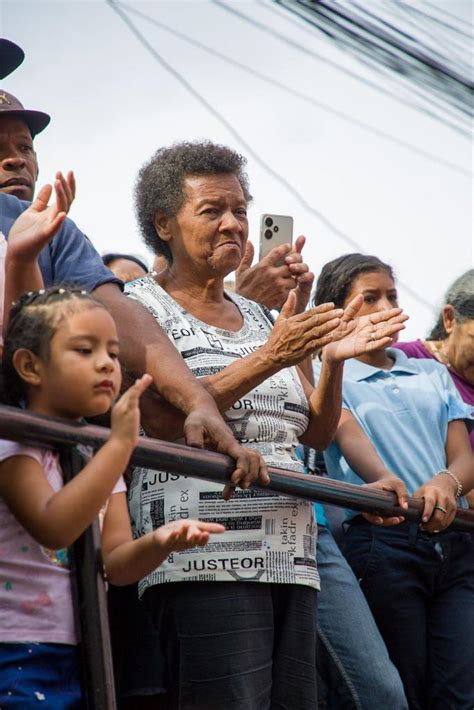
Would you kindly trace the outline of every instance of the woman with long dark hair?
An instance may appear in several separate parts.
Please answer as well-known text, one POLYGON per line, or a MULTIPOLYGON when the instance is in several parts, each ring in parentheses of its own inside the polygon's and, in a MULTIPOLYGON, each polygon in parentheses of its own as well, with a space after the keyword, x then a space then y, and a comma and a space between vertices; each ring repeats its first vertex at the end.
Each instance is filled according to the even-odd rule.
MULTIPOLYGON (((472 639, 474 624, 474 546, 470 534, 449 530, 457 508, 465 504, 464 495, 474 487, 474 464, 464 419, 473 417, 473 409, 462 402, 445 367, 434 360, 410 359, 400 350, 387 347, 378 351, 360 355, 346 362, 343 385, 343 408, 335 440, 325 453, 327 469, 332 477, 359 484, 376 481, 395 474, 404 481, 409 494, 425 498, 422 525, 406 521, 392 528, 373 525, 360 515, 351 514, 344 542, 346 557, 360 582, 390 654, 402 677, 410 707, 415 710, 436 709, 468 710, 474 703, 474 646, 472 639)), ((329 300, 342 307, 358 294, 363 294, 362 314, 373 314, 399 303, 392 268, 375 257, 350 253, 324 265, 317 283, 315 305, 329 300)))

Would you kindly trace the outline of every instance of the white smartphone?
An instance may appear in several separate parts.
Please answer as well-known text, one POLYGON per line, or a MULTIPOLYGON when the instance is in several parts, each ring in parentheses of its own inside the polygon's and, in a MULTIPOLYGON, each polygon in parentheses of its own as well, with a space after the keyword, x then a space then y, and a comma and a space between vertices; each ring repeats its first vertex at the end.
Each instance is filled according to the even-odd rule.
POLYGON ((293 241, 293 219, 291 216, 271 214, 262 214, 260 222, 260 243, 259 258, 260 260, 268 254, 274 247, 287 243, 292 245, 293 241))

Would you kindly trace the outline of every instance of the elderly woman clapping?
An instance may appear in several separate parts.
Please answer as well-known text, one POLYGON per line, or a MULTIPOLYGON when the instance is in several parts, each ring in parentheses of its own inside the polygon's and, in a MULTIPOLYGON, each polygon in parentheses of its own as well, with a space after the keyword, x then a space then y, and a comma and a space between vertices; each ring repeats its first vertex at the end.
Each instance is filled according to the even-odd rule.
MULTIPOLYGON (((398 308, 356 319, 362 299, 357 296, 344 311, 329 303, 297 314, 298 288, 291 292, 275 324, 265 308, 238 295, 224 292, 224 278, 239 266, 248 238, 247 206, 251 199, 243 158, 226 147, 208 143, 183 143, 159 150, 141 170, 136 187, 137 214, 146 245, 167 258, 167 269, 127 285, 127 292, 151 311, 189 366, 211 392, 238 441, 258 450, 268 464, 296 471, 303 469, 294 452, 299 440, 324 449, 332 440, 340 415, 343 360, 387 344, 406 318, 398 308), (314 389, 294 366, 325 345, 319 386, 314 389)), ((314 709, 316 696, 315 661, 316 592, 319 586, 315 555, 315 528, 311 504, 266 492, 242 489, 225 503, 217 485, 190 478, 139 469, 131 488, 131 513, 137 534, 142 534, 172 519, 189 517, 222 522, 227 530, 220 540, 194 553, 176 553, 156 571, 141 581, 140 590, 156 618, 165 647, 170 683, 181 708, 237 708, 246 710, 276 706, 314 709)))

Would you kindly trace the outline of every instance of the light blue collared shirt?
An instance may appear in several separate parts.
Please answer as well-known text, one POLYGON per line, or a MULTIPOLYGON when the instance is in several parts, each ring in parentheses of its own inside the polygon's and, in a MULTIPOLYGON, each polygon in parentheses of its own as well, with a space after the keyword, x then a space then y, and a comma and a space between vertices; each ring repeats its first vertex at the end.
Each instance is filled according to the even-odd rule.
MULTIPOLYGON (((391 371, 383 370, 354 359, 348 360, 344 366, 343 393, 343 408, 350 410, 374 445, 379 455, 388 469, 404 481, 410 495, 439 471, 447 467, 445 447, 448 423, 453 420, 474 418, 474 408, 462 401, 445 366, 432 359, 419 359, 409 358, 400 350, 388 348, 387 352, 395 361, 391 371)), ((356 484, 365 483, 351 468, 343 456, 337 444, 333 442, 324 453, 328 473, 333 478, 356 484)), ((319 379, 320 363, 315 361, 315 382, 319 379)))

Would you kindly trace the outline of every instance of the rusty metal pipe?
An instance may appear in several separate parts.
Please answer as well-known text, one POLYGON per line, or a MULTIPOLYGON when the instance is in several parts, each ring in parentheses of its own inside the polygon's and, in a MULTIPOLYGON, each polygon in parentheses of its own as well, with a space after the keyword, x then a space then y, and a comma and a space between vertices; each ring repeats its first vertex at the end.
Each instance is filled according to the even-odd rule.
MULTIPOLYGON (((331 504, 360 511, 377 512, 386 516, 403 515, 407 520, 420 521, 423 504, 422 499, 410 498, 407 511, 398 506, 395 494, 315 476, 306 475, 270 467, 271 484, 265 489, 294 497, 331 504)), ((99 449, 108 439, 111 433, 108 428, 46 417, 12 407, 0 406, 0 437, 49 446, 85 444, 99 449)), ((205 450, 195 449, 182 445, 144 437, 137 446, 131 458, 131 464, 157 470, 162 470, 225 484, 233 470, 232 460, 225 455, 205 450)), ((474 530, 474 511, 459 510, 451 527, 460 530, 474 530)))

